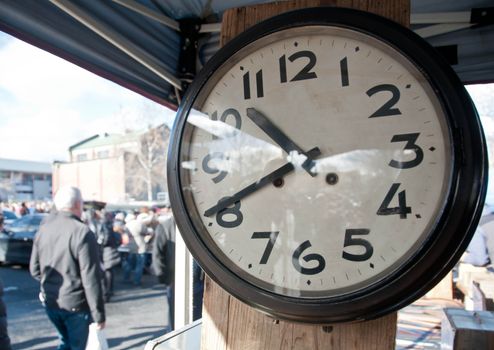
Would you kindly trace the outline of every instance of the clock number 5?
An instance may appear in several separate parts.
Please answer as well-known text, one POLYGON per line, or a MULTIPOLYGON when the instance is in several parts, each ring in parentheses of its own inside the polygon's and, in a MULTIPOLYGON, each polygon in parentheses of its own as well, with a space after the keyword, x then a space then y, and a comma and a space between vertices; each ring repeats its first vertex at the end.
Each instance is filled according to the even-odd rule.
POLYGON ((251 238, 254 239, 268 239, 268 242, 265 249, 260 261, 260 264, 266 264, 270 256, 276 241, 279 234, 279 232, 254 232, 251 238))
POLYGON ((398 201, 399 207, 389 207, 390 204, 398 189, 401 184, 399 183, 393 183, 390 189, 384 199, 377 212, 377 215, 398 215, 399 213, 401 219, 407 219, 407 214, 411 214, 411 207, 406 206, 406 195, 405 190, 398 193, 398 201))
MULTIPOLYGON (((225 228, 233 228, 239 226, 243 221, 243 215, 240 210, 241 205, 240 201, 235 201, 233 207, 227 207, 219 211, 216 215, 216 220, 219 225, 225 228), (233 215, 234 219, 231 221, 233 215)), ((224 197, 220 199, 218 203, 226 199, 230 197, 224 197)))
POLYGON ((390 161, 389 166, 400 169, 406 169, 414 167, 418 165, 422 162, 424 154, 422 149, 415 143, 420 135, 419 133, 413 133, 409 134, 405 134, 395 135, 392 137, 391 142, 407 142, 405 146, 404 150, 412 150, 415 154, 415 158, 409 161, 404 162, 393 160, 390 161))
POLYGON ((373 247, 370 242, 364 239, 360 238, 354 238, 354 236, 367 235, 370 233, 370 229, 346 229, 345 234, 344 247, 357 246, 363 247, 365 251, 361 254, 354 254, 343 251, 342 256, 345 259, 351 261, 365 261, 372 257, 373 253, 373 247))
POLYGON ((319 254, 314 253, 308 254, 302 258, 306 262, 317 261, 317 266, 310 268, 306 268, 301 266, 300 261, 300 257, 304 251, 311 247, 311 244, 309 240, 307 240, 298 247, 293 254, 292 258, 292 262, 295 269, 299 272, 305 275, 314 275, 324 270, 326 263, 324 258, 319 254))

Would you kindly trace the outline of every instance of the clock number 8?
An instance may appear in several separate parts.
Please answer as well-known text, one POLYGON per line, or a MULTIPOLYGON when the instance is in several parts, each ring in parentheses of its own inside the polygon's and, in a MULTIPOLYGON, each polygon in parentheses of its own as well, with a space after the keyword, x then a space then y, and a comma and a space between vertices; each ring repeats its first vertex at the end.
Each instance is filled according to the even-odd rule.
POLYGON ((307 240, 300 245, 295 251, 292 257, 292 262, 295 269, 299 272, 305 275, 314 275, 324 270, 326 263, 324 258, 319 254, 314 253, 308 254, 302 258, 306 262, 317 261, 318 265, 312 268, 306 268, 301 266, 300 261, 300 257, 304 251, 312 246, 309 240, 307 240))
MULTIPOLYGON (((227 207, 219 211, 216 215, 216 220, 219 225, 225 228, 233 228, 239 226, 243 221, 243 215, 240 210, 240 205, 241 207, 240 201, 235 201, 233 207, 227 207), (225 217, 227 215, 236 217, 232 221, 230 216, 229 221, 225 217)), ((222 197, 218 202, 218 203, 226 199, 231 197, 222 197)))

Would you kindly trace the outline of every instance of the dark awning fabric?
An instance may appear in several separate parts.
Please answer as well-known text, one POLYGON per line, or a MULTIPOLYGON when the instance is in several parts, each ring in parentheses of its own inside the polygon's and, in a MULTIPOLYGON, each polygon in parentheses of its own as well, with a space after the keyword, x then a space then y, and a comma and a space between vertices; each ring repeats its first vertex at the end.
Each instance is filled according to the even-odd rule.
MULTIPOLYGON (((158 21, 126 7, 117 1, 106 0, 102 1, 70 0, 72 5, 95 21, 103 25, 104 29, 121 35, 132 47, 145 55, 147 60, 155 66, 154 70, 143 64, 77 19, 65 12, 48 0, 1 0, 0 5, 0 30, 1 30, 63 58, 160 103, 173 107, 177 105, 176 88, 155 70, 166 72, 180 81, 180 50, 183 44, 182 33, 158 21)), ((480 82, 494 82, 494 25, 488 24, 431 36, 426 38, 433 46, 440 47, 442 51, 447 52, 453 67, 465 83, 480 82)), ((229 8, 250 5, 269 1, 240 0, 125 0, 177 21, 193 18, 203 23, 219 23, 223 12, 229 8)), ((412 30, 420 29, 434 24, 413 24, 414 15, 459 12, 469 12, 474 8, 486 8, 493 5, 492 0, 467 0, 454 2, 449 0, 411 0, 412 30)), ((219 47, 219 33, 202 33, 199 39, 198 58, 199 66, 209 59, 219 47)))

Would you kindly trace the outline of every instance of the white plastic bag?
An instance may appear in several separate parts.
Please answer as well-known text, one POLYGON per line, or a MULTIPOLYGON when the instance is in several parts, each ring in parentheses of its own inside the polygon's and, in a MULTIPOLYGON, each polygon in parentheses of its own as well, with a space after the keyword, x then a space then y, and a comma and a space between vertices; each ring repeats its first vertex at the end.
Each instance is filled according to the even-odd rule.
POLYGON ((109 349, 106 337, 103 330, 97 328, 97 324, 95 323, 91 323, 89 327, 89 333, 87 342, 86 346, 86 350, 107 350, 109 349))

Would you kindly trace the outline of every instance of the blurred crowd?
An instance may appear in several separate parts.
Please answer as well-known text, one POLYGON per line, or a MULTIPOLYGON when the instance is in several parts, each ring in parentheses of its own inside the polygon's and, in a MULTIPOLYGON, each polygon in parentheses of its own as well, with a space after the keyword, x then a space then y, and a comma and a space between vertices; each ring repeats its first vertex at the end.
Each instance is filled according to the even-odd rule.
POLYGON ((41 213, 48 213, 52 210, 53 206, 53 202, 49 201, 29 201, 19 202, 14 201, 10 202, 0 202, 0 210, 6 210, 10 211, 14 213, 20 217, 28 214, 41 213))

